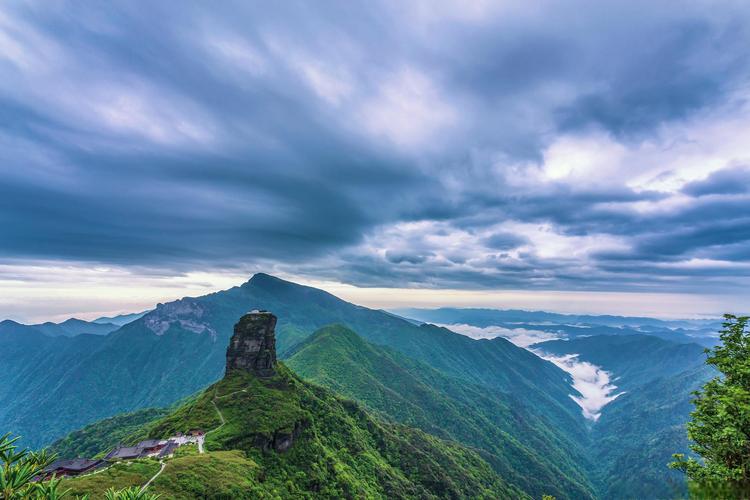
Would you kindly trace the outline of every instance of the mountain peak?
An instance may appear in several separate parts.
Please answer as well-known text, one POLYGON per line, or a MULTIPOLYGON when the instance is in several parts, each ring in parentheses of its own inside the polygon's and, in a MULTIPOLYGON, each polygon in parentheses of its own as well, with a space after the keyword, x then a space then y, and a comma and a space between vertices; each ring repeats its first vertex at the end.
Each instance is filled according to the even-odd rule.
POLYGON ((235 370, 245 370, 259 377, 267 378, 276 374, 275 326, 278 319, 271 312, 255 310, 243 315, 234 327, 234 332, 227 349, 226 358, 226 375, 235 370))
POLYGON ((259 272, 254 274, 247 282, 249 284, 256 285, 260 285, 272 283, 289 283, 284 280, 266 273, 259 272))

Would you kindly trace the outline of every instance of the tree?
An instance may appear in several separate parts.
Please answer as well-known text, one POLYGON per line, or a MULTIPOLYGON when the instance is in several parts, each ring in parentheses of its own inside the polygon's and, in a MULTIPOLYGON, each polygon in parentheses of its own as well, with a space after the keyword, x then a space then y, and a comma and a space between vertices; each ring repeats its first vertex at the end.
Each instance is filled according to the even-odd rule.
POLYGON ((105 493, 105 500, 157 500, 160 496, 157 494, 153 494, 146 492, 143 488, 135 487, 127 488, 118 491, 113 488, 108 489, 105 493))
POLYGON ((56 458, 45 451, 39 452, 34 452, 24 449, 19 451, 15 443, 19 438, 10 439, 10 434, 0 435, 0 461, 3 465, 0 469, 0 500, 23 499, 35 496, 36 488, 32 480, 37 476, 56 458))
POLYGON ((690 449, 701 457, 700 461, 692 457, 685 459, 684 454, 674 454, 676 461, 669 466, 684 471, 691 483, 691 488, 697 488, 704 492, 708 490, 716 494, 721 491, 742 492, 750 492, 750 333, 747 328, 749 318, 726 315, 720 335, 721 344, 707 351, 706 363, 718 369, 720 375, 706 383, 702 390, 694 392, 695 409, 691 414, 692 420, 687 424, 688 436, 692 441, 690 449))
MULTIPOLYGON (((34 495, 33 498, 37 500, 60 500, 68 498, 68 490, 64 490, 60 491, 59 488, 62 478, 57 479, 53 478, 48 481, 35 483, 33 490, 34 495)), ((80 500, 83 500, 79 497, 76 497, 80 500)))
MULTIPOLYGON (((59 490, 61 480, 54 477, 48 481, 34 481, 56 457, 45 450, 35 452, 24 449, 19 451, 15 443, 19 438, 10 439, 10 433, 0 436, 0 460, 2 464, 0 471, 0 500, 32 499, 39 500, 60 500, 68 498, 68 490, 59 490)), ((140 487, 133 487, 120 490, 110 488, 105 494, 105 500, 157 500, 160 495, 148 493, 140 487)), ((76 496, 76 500, 88 500, 88 495, 76 496)))

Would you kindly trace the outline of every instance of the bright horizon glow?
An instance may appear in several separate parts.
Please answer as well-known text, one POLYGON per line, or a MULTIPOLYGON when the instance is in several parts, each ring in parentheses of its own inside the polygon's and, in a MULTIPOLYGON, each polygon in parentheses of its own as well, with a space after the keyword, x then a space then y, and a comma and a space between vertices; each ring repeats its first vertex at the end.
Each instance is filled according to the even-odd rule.
MULTIPOLYGON (((23 272, 39 274, 34 280, 14 280, 0 269, 0 319, 10 319, 24 323, 64 320, 71 317, 90 320, 105 316, 137 312, 155 307, 157 303, 168 302, 188 296, 199 296, 237 286, 250 279, 247 273, 191 273, 181 276, 137 275, 119 268, 92 268, 61 266, 54 268, 54 280, 48 279, 51 263, 35 269, 27 268, 23 272)), ((376 309, 459 307, 464 308, 521 309, 576 314, 607 314, 631 316, 645 316, 666 319, 689 319, 718 317, 725 312, 738 312, 743 306, 742 301, 733 297, 668 293, 555 291, 501 290, 410 289, 404 288, 364 288, 335 282, 311 280, 274 272, 280 278, 325 290, 346 301, 376 309)))

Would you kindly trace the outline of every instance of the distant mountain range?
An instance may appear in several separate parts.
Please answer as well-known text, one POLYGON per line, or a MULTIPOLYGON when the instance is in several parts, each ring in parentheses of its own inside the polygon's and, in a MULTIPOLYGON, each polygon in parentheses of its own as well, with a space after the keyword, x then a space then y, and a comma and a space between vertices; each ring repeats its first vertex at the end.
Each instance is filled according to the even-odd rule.
POLYGON ((117 325, 122 326, 135 320, 140 318, 151 311, 149 310, 138 313, 133 313, 123 314, 115 316, 109 317, 101 317, 94 320, 93 323, 109 324, 113 324, 117 325))
POLYGON ((51 337, 72 337, 83 334, 98 335, 105 335, 118 329, 120 325, 104 322, 90 322, 74 318, 59 323, 47 322, 39 324, 26 325, 10 320, 5 320, 0 323, 0 335, 26 332, 28 333, 35 332, 51 337))
POLYGON ((15 321, 9 320, 0 321, 0 335, 6 334, 23 333, 40 333, 50 337, 73 337, 84 334, 95 335, 106 335, 117 330, 122 326, 135 320, 145 315, 148 311, 138 313, 126 314, 110 317, 101 317, 92 321, 87 321, 75 318, 71 318, 60 323, 48 322, 37 324, 23 324, 15 321))
MULTIPOLYGON (((23 435, 25 444, 39 447, 89 423, 125 412, 137 413, 109 420, 108 426, 139 425, 153 415, 138 409, 168 406, 219 380, 223 375, 225 349, 236 320, 250 309, 269 309, 278 316, 277 347, 280 355, 298 375, 362 403, 369 410, 386 419, 416 427, 432 435, 474 447, 509 485, 536 497, 549 493, 561 498, 630 498, 684 491, 684 484, 666 468, 665 454, 686 451, 684 423, 690 410, 690 391, 713 374, 703 368, 703 350, 679 333, 667 340, 662 337, 693 324, 693 332, 708 329, 690 322, 666 325, 658 320, 635 329, 616 325, 617 317, 606 317, 601 328, 617 329, 619 335, 566 336, 569 340, 534 345, 548 353, 574 354, 607 370, 626 392, 605 407, 597 423, 586 420, 571 396, 580 396, 571 386, 572 376, 549 362, 503 338, 475 340, 442 327, 407 320, 393 314, 347 303, 324 291, 292 283, 259 273, 245 284, 214 294, 165 303, 106 335, 49 336, 38 330, 0 329, 0 359, 10 380, 0 387, 0 429, 23 435), (648 480, 638 482, 622 464, 623 459, 635 464, 648 480), (661 330, 660 339, 640 332, 643 327, 661 330)), ((474 311, 451 310, 433 321, 445 324, 479 322, 474 311)), ((55 445, 60 451, 87 450, 86 440, 71 436, 55 445)), ((509 313, 525 325, 543 322, 518 312, 498 311, 510 326, 509 313)), ((426 322, 412 311, 401 313, 426 322)), ((550 315, 543 326, 554 327, 550 315)), ((487 327, 499 320, 486 318, 487 327)))
POLYGON ((547 333, 558 338, 565 339, 598 335, 622 335, 645 334, 678 342, 692 342, 707 346, 713 346, 717 341, 717 334, 722 324, 722 319, 680 320, 665 320, 643 317, 630 317, 606 315, 583 315, 563 314, 540 311, 508 310, 468 308, 448 308, 428 309, 409 308, 392 310, 395 314, 418 321, 444 325, 469 325, 490 330, 494 327, 500 327, 511 330, 522 330, 547 333))

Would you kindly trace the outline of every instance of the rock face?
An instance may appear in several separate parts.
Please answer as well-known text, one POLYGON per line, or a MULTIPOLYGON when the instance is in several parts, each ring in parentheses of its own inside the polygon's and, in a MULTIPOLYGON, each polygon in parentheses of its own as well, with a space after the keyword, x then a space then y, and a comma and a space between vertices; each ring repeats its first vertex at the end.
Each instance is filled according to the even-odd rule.
POLYGON ((197 300, 193 298, 185 298, 177 301, 165 304, 158 304, 157 308, 145 315, 143 320, 146 327, 152 331, 157 335, 163 335, 173 324, 177 324, 183 328, 199 334, 206 333, 210 335, 215 339, 217 335, 216 331, 210 326, 210 321, 207 317, 207 312, 204 306, 197 300))
POLYGON ((275 328, 277 317, 267 311, 253 311, 244 315, 234 327, 234 333, 227 348, 226 361, 226 373, 236 370, 243 370, 248 371, 259 377, 271 377, 276 373, 275 328))

